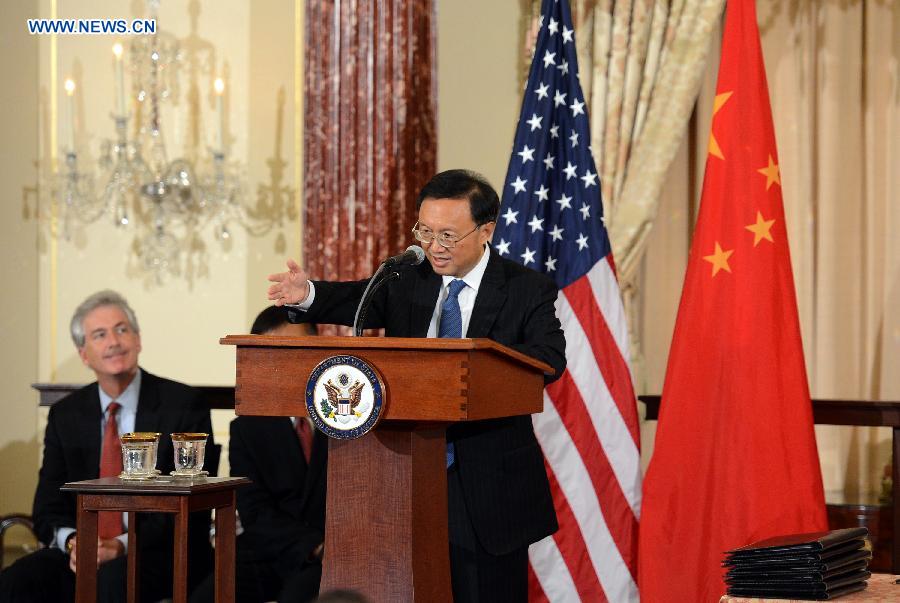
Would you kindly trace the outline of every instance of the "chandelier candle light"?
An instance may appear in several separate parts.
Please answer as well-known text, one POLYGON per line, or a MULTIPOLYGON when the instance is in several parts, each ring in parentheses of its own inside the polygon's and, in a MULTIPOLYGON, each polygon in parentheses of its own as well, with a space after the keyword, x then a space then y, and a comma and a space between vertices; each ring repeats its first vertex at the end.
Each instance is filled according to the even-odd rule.
MULTIPOLYGON (((203 247, 198 232, 210 221, 214 221, 216 237, 223 242, 230 238, 228 223, 234 220, 251 230, 243 202, 242 167, 226 161, 224 81, 218 77, 211 83, 215 94, 215 148, 207 147, 206 153, 194 147, 185 148, 188 156, 169 161, 161 121, 161 105, 164 101, 181 102, 179 70, 185 59, 175 36, 159 32, 131 41, 126 46, 118 42, 112 46, 114 76, 115 110, 111 115, 115 128, 114 138, 104 142, 98 163, 101 175, 101 188, 95 188, 93 173, 79 169, 75 133, 75 83, 70 79, 65 82, 70 129, 65 151, 66 163, 64 173, 54 177, 53 186, 63 209, 63 235, 70 240, 73 218, 85 223, 95 222, 103 215, 112 215, 114 225, 138 228, 133 249, 144 271, 156 274, 158 281, 166 273, 180 273, 182 252, 189 254, 203 247), (131 75, 133 96, 126 94, 126 71, 131 75), (129 140, 129 120, 136 119, 133 139, 129 140), (140 109, 132 116, 129 112, 129 99, 140 109)), ((152 19, 157 17, 158 1, 148 3, 152 19)), ((202 88, 202 84, 192 78, 188 86, 202 88)))
POLYGON ((69 152, 74 152, 75 144, 75 119, 74 92, 76 87, 74 81, 67 78, 64 85, 67 96, 67 108, 70 127, 69 126, 68 145, 69 152))
MULTIPOLYGON (((201 230, 212 224, 214 236, 227 252, 231 238, 230 225, 237 222, 249 236, 260 237, 298 218, 296 191, 285 180, 287 163, 281 154, 284 102, 284 90, 277 92, 274 155, 267 160, 271 181, 258 185, 254 202, 245 204, 246 166, 230 157, 223 69, 216 64, 214 46, 205 41, 200 46, 192 36, 184 44, 171 33, 158 28, 152 35, 133 36, 112 46, 112 106, 113 136, 103 140, 96 164, 78 142, 92 139, 82 122, 76 137, 76 95, 91 89, 92 82, 65 80, 61 127, 68 125, 68 135, 60 136, 64 166, 46 157, 40 164, 39 199, 47 200, 50 212, 37 211, 38 217, 48 217, 52 235, 72 239, 76 223, 87 225, 108 216, 116 227, 134 230, 134 240, 126 259, 130 268, 161 283, 167 276, 183 276, 190 280, 205 273, 208 250, 201 230), (187 118, 189 136, 174 142, 184 146, 180 157, 170 161, 164 141, 161 106, 168 102, 178 121, 187 118), (200 98, 208 98, 206 112, 200 98)), ((159 0, 146 0, 148 18, 158 22, 159 0)), ((285 242, 283 232, 275 241, 276 249, 285 242)), ((175 128, 176 139, 184 128, 175 128)))
POLYGON ((224 154, 224 137, 225 125, 224 102, 224 83, 221 78, 217 78, 214 83, 214 87, 217 101, 218 125, 218 144, 217 149, 220 154, 224 154))
POLYGON ((117 98, 118 116, 126 116, 124 84, 123 62, 122 58, 123 48, 120 43, 116 43, 113 47, 113 53, 115 57, 115 68, 116 80, 117 98))

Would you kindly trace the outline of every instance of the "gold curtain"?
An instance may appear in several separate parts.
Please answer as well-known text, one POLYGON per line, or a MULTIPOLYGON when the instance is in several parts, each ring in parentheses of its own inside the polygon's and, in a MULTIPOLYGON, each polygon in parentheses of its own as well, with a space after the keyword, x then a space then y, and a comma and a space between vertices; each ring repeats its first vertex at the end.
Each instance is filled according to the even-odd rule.
MULTIPOLYGON (((811 393, 818 398, 900 400, 900 234, 900 205, 895 196, 900 187, 900 70, 900 4, 894 0, 758 0, 758 13, 777 139, 784 200, 811 393)), ((659 393, 662 384, 702 176, 718 62, 717 49, 708 64, 695 111, 668 176, 641 271, 639 321, 631 326, 640 336, 647 359, 647 393, 659 393)), ((829 501, 879 491, 885 465, 890 462, 890 430, 881 428, 819 427, 817 431, 824 481, 829 501)), ((652 448, 653 427, 649 425, 644 434, 645 454, 652 448)))
MULTIPOLYGON (((707 56, 725 0, 572 0, 572 11, 575 24, 580 79, 590 111, 593 150, 600 174, 605 216, 630 324, 637 322, 639 303, 635 280, 657 210, 659 194, 683 136, 683 129, 691 115, 707 56)), ((632 329, 631 366, 639 390, 645 381, 644 350, 632 329)), ((531 5, 532 15, 539 14, 540 2, 536 0, 531 5)))

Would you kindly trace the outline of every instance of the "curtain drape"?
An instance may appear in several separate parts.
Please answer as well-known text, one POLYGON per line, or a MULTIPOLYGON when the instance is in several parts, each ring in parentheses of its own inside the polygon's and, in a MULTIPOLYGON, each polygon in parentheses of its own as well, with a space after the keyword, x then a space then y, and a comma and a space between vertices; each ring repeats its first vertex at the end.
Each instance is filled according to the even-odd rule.
MULTIPOLYGON (((637 321, 639 305, 636 276, 657 211, 659 194, 683 136, 684 127, 691 115, 709 50, 724 4, 724 0, 572 0, 579 59, 579 74, 590 111, 593 150, 600 174, 605 216, 627 311, 632 325, 637 321)), ((639 389, 645 380, 644 349, 632 330, 632 370, 639 389)), ((532 2, 532 14, 539 14, 540 1, 532 2)))
POLYGON ((414 224, 416 191, 433 175, 436 165, 436 108, 434 0, 309 0, 306 4, 304 163, 305 182, 304 263, 312 278, 336 280, 360 279, 369 276, 381 259, 403 250, 410 240, 409 230, 414 224))
MULTIPOLYGON (((782 186, 808 374, 813 397, 824 398, 900 400, 900 203, 897 199, 900 178, 900 3, 890 0, 758 0, 758 14, 780 162, 782 186)), ((707 67, 694 116, 668 176, 642 268, 640 320, 631 326, 638 332, 647 355, 647 393, 661 390, 706 151, 718 53, 715 48, 707 67)), ((889 429, 819 426, 817 432, 825 489, 830 500, 877 493, 891 456, 889 429)), ((648 429, 645 444, 652 441, 652 429, 648 429)))

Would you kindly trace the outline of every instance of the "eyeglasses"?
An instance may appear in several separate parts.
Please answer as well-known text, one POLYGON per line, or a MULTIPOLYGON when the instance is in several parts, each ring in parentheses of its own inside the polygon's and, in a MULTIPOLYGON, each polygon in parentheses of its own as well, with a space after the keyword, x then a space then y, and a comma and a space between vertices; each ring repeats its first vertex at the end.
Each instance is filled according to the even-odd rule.
POLYGON ((452 249, 461 241, 485 224, 479 224, 472 230, 460 237, 443 232, 436 235, 430 230, 423 230, 418 228, 418 222, 412 229, 413 236, 422 243, 429 244, 435 241, 444 248, 448 249, 452 249))

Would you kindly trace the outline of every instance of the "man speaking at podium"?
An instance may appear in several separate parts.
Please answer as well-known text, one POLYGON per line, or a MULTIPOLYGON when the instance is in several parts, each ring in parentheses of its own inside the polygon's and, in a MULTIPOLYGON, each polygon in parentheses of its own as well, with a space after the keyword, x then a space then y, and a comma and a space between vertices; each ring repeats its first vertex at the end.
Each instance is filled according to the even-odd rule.
MULTIPOLYGON (((375 293, 364 327, 384 329, 388 337, 449 337, 488 338, 550 365, 556 372, 546 380, 555 380, 565 369, 565 340, 554 307, 558 291, 552 279, 499 256, 489 245, 500 207, 498 195, 482 176, 465 170, 450 170, 435 175, 422 189, 417 199, 418 221, 411 232, 424 248, 428 262, 400 267, 401 278, 390 281, 375 293)), ((558 527, 540 449, 528 415, 456 424, 447 429, 448 500, 451 579, 455 602, 527 601, 527 546, 555 532, 558 527)), ((310 281, 305 271, 290 259, 287 272, 270 275, 269 299, 288 307, 290 321, 351 325, 368 280, 349 282, 310 281)))

